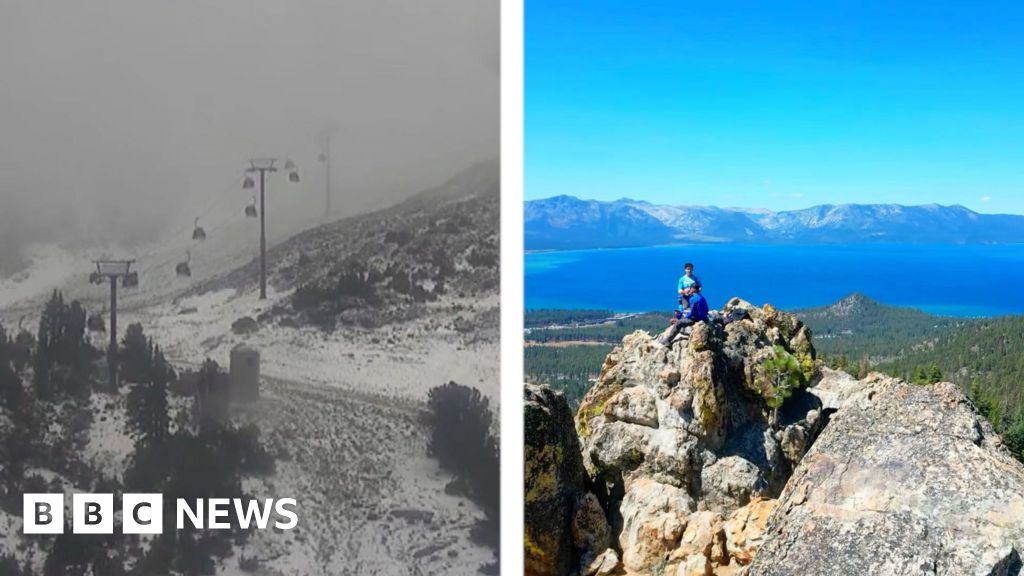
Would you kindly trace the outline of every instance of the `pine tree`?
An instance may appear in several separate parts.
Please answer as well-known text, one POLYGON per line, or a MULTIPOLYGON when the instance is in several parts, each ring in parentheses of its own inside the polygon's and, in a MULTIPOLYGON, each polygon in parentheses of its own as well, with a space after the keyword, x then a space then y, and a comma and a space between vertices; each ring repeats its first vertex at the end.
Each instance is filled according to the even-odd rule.
POLYGON ((993 415, 996 409, 995 402, 983 389, 977 381, 972 381, 967 390, 968 397, 975 406, 980 414, 995 425, 999 425, 993 419, 993 415))
POLYGON ((154 356, 153 343, 146 338, 142 325, 138 323, 132 323, 127 329, 121 344, 121 349, 119 353, 120 367, 120 373, 123 380, 129 383, 144 383, 149 381, 154 367, 154 356))
POLYGON ((65 332, 63 342, 63 355, 62 360, 68 365, 71 375, 71 383, 75 389, 88 388, 89 364, 88 344, 86 340, 87 318, 86 311, 76 299, 68 307, 65 311, 65 332))
POLYGON ((1 323, 0 326, 0 406, 16 413, 21 408, 23 391, 21 380, 15 368, 12 356, 13 347, 1 323))
POLYGON ((162 352, 150 340, 143 348, 152 359, 146 374, 137 375, 138 380, 129 393, 127 399, 129 425, 138 443, 144 446, 159 446, 165 442, 169 433, 169 419, 167 393, 167 385, 173 378, 173 371, 166 361, 162 352))
POLYGON ((40 319, 34 365, 35 371, 33 383, 38 397, 43 400, 51 400, 61 393, 83 398, 89 393, 91 386, 93 350, 85 340, 86 314, 79 301, 74 301, 69 305, 65 304, 62 294, 55 290, 46 305, 40 319))
POLYGON ((62 295, 55 290, 47 303, 41 315, 38 330, 36 352, 34 356, 34 376, 33 383, 36 395, 42 400, 51 400, 56 394, 52 379, 54 348, 63 331, 61 324, 62 312, 64 305, 62 295))
POLYGON ((761 365, 762 394, 768 407, 772 409, 770 420, 772 426, 777 425, 778 409, 799 385, 803 382, 803 374, 800 363, 796 357, 787 351, 782 346, 776 345, 774 351, 774 356, 763 361, 761 365))
POLYGON ((923 385, 928 383, 928 377, 923 366, 919 365, 915 367, 912 378, 912 383, 914 384, 923 385))
POLYGON ((1007 447, 1016 458, 1024 463, 1024 418, 1017 421, 1014 425, 1010 426, 1004 434, 1004 440, 1007 447))
POLYGON ((453 381, 431 389, 428 394, 428 409, 426 420, 431 433, 428 443, 428 453, 437 459, 442 467, 457 473, 466 473, 480 462, 479 457, 484 449, 484 441, 490 432, 493 416, 489 408, 489 400, 476 389, 458 384, 453 381))

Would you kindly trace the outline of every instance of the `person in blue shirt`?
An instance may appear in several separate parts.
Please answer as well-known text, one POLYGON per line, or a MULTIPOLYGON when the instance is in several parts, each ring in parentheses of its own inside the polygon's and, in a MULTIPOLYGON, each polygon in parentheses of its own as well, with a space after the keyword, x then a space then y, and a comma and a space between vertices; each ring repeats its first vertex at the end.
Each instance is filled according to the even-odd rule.
POLYGON ((702 284, 698 277, 693 274, 694 265, 688 261, 684 266, 684 275, 679 278, 677 285, 677 292, 682 304, 685 300, 686 307, 689 307, 689 300, 688 291, 695 286, 698 292, 702 288, 702 284))
POLYGON ((659 342, 666 347, 671 347, 672 342, 679 333, 685 328, 693 325, 698 322, 708 320, 708 307, 707 300, 701 294, 698 287, 692 286, 685 291, 684 296, 689 298, 689 308, 685 309, 681 302, 675 313, 675 317, 672 321, 672 327, 668 335, 659 342))

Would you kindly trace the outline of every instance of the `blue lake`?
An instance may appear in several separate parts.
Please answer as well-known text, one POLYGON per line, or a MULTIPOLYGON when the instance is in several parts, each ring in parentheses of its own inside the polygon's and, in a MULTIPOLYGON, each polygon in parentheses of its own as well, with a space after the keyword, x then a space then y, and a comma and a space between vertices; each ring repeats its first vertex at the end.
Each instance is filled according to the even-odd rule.
POLYGON ((631 248, 529 253, 525 254, 525 303, 527 308, 599 308, 625 312, 670 309, 675 306, 676 283, 685 262, 693 262, 711 307, 721 307, 730 297, 739 296, 758 305, 768 303, 786 309, 827 305, 850 293, 859 292, 887 304, 918 308, 932 313, 953 316, 991 316, 1024 313, 1024 245, 766 245, 702 244, 631 248))

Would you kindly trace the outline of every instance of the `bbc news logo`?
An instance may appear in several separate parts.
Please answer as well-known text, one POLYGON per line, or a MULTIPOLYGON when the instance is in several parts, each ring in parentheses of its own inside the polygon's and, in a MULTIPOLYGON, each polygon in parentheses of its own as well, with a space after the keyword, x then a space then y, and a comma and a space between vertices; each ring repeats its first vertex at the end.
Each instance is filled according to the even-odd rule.
MULTIPOLYGON (((198 529, 230 529, 232 514, 241 528, 247 529, 251 526, 263 530, 271 526, 271 518, 277 516, 272 527, 282 530, 292 530, 298 525, 297 500, 289 498, 279 499, 249 500, 221 498, 191 500, 176 499, 176 528, 181 531, 187 524, 198 529)), ((72 494, 72 534, 114 534, 114 494, 80 494, 72 494)), ((23 495, 23 534, 63 534, 65 527, 64 517, 65 509, 64 494, 35 493, 23 495)), ((123 534, 161 534, 163 530, 163 495, 158 493, 138 494, 124 493, 121 502, 123 534)))

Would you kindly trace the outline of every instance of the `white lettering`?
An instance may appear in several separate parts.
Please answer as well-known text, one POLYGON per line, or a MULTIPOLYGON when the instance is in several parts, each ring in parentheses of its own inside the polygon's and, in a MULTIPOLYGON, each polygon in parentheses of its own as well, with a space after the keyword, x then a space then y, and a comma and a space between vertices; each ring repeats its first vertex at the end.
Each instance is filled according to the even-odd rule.
POLYGON ((290 519, 289 522, 285 523, 279 521, 275 523, 275 527, 282 530, 290 530, 296 528, 298 521, 298 517, 295 511, 287 509, 286 506, 298 507, 295 499, 287 498, 276 501, 275 509, 278 515, 290 519))
POLYGON ((211 529, 227 529, 231 527, 230 523, 218 521, 219 518, 228 518, 230 514, 230 500, 225 498, 213 498, 208 500, 209 508, 208 512, 209 516, 208 527, 211 529))
POLYGON ((184 519, 185 514, 189 517, 194 528, 199 529, 203 529, 204 525, 203 516, 203 499, 196 499, 196 508, 194 513, 185 499, 177 499, 177 529, 181 530, 185 528, 184 519))

